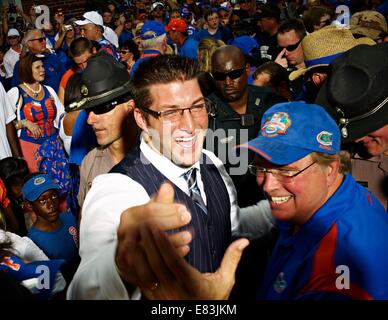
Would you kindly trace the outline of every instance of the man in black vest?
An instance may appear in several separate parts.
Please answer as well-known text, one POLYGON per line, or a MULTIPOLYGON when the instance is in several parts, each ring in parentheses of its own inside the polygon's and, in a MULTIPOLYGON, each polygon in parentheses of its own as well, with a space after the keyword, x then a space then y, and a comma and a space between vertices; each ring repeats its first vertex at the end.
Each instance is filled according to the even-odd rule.
MULTIPOLYGON (((213 274, 203 282, 208 287, 222 286, 231 289, 234 281, 234 273, 244 248, 249 242, 245 239, 232 242, 232 238, 241 236, 256 237, 269 231, 272 222, 254 208, 241 213, 236 203, 236 193, 232 182, 219 159, 211 152, 202 149, 208 125, 209 104, 202 95, 198 82, 199 67, 193 60, 176 56, 163 55, 149 59, 141 64, 133 79, 133 94, 136 105, 134 114, 137 125, 143 130, 139 147, 132 151, 109 174, 97 176, 84 202, 80 234, 80 252, 82 262, 68 290, 68 299, 139 299, 142 293, 148 298, 176 298, 176 291, 163 289, 165 280, 155 276, 149 263, 159 258, 143 248, 149 247, 144 242, 154 230, 154 224, 163 230, 168 230, 170 241, 196 272, 213 274)), ((203 298, 200 290, 188 290, 195 293, 194 298, 203 298)), ((224 297, 213 296, 219 299, 224 297)))

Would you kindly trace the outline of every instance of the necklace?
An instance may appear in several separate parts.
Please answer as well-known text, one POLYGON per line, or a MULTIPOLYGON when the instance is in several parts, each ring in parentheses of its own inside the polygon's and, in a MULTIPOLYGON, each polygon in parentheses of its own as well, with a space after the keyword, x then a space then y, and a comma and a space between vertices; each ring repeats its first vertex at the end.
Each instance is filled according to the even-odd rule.
POLYGON ((39 82, 39 86, 38 90, 33 90, 27 83, 23 82, 23 83, 26 87, 27 88, 32 92, 34 97, 36 98, 40 92, 42 88, 40 83, 39 82))

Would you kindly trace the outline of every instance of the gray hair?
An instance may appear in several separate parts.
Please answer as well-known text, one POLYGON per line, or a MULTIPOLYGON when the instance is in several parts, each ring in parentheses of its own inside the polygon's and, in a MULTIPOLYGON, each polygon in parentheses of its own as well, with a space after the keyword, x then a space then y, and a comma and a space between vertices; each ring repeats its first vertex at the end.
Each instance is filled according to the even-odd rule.
POLYGON ((140 41, 141 42, 141 46, 143 49, 156 48, 161 48, 164 44, 165 39, 166 41, 166 34, 164 34, 150 39, 140 41))
POLYGON ((21 43, 24 47, 28 42, 29 41, 35 38, 35 33, 38 32, 43 36, 43 32, 41 30, 37 29, 31 29, 26 32, 21 42, 21 43))

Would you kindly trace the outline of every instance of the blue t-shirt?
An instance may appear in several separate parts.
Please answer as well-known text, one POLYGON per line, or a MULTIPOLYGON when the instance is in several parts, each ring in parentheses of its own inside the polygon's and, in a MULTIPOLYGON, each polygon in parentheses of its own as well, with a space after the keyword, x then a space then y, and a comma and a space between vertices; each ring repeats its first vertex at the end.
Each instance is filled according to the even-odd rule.
POLYGON ((62 223, 58 230, 50 232, 39 230, 33 226, 30 229, 27 236, 51 259, 63 259, 66 261, 63 266, 63 274, 66 280, 72 277, 76 270, 80 261, 80 258, 78 252, 78 239, 79 239, 76 219, 72 214, 62 213, 58 215, 62 223))
POLYGON ((219 27, 214 35, 210 34, 207 29, 203 29, 196 32, 194 36, 194 39, 199 42, 204 39, 211 38, 213 38, 217 40, 221 40, 226 43, 233 38, 233 36, 229 30, 229 29, 223 26, 219 26, 219 27))
MULTIPOLYGON (((47 85, 51 87, 57 92, 58 92, 60 81, 62 77, 66 71, 63 65, 55 54, 45 53, 42 54, 47 58, 43 60, 45 71, 45 79, 42 84, 47 85)), ((21 83, 18 74, 19 60, 15 65, 13 73, 12 87, 14 87, 21 83)))
POLYGON ((187 38, 183 44, 182 47, 178 48, 179 55, 183 57, 191 58, 192 59, 197 60, 197 56, 198 42, 195 40, 191 38, 187 38))

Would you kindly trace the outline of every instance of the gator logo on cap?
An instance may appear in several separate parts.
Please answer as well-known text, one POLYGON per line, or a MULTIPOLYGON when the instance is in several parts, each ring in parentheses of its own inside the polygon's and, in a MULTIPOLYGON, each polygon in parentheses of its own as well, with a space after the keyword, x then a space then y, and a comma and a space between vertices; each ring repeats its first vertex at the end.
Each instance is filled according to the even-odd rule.
POLYGON ((46 182, 44 181, 46 181, 44 177, 38 177, 34 180, 33 184, 37 186, 42 184, 46 182))
POLYGON ((327 131, 322 131, 317 135, 316 139, 320 145, 319 148, 325 149, 328 150, 332 150, 333 142, 333 134, 327 131))
POLYGON ((291 126, 292 122, 288 114, 289 113, 281 112, 276 112, 267 118, 261 130, 261 132, 263 136, 272 137, 276 136, 280 134, 285 134, 290 126, 291 126))

